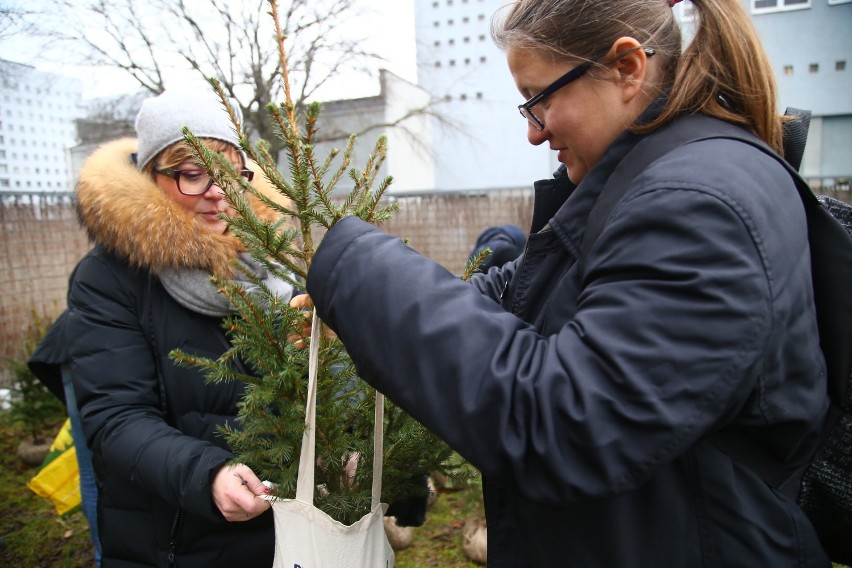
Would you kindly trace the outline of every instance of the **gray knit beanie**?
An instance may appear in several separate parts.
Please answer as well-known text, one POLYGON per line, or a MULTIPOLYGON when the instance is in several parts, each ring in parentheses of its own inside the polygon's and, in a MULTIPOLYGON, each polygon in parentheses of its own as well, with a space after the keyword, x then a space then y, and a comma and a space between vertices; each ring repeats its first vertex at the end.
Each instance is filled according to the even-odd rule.
MULTIPOLYGON (((138 140, 136 159, 137 166, 142 169, 163 150, 183 138, 182 128, 186 126, 196 137, 217 139, 232 144, 239 149, 239 140, 229 117, 221 102, 212 91, 199 89, 167 91, 157 96, 144 100, 135 123, 138 140)), ((239 108, 232 104, 232 108, 241 122, 241 116, 239 108)))

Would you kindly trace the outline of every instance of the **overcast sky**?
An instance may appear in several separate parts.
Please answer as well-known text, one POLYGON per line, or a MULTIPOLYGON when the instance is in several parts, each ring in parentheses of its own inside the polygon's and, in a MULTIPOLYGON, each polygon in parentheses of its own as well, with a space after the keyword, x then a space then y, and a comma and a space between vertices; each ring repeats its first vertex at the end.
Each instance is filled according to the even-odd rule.
MULTIPOLYGON (((416 82, 416 60, 414 34, 414 13, 413 0, 356 0, 372 15, 369 21, 371 30, 377 30, 369 34, 366 49, 379 54, 387 60, 384 67, 412 82, 416 82)), ((57 65, 39 56, 39 42, 18 34, 0 41, 0 58, 31 65, 41 70, 65 73, 81 79, 83 84, 83 95, 84 99, 111 95, 124 94, 138 90, 138 83, 121 71, 107 68, 91 69, 78 69, 57 65)), ((332 84, 327 91, 337 93, 343 91, 350 97, 364 96, 378 93, 378 76, 371 79, 358 76, 340 77, 339 85, 332 84)), ((37 0, 0 0, 3 6, 37 4, 37 0)))

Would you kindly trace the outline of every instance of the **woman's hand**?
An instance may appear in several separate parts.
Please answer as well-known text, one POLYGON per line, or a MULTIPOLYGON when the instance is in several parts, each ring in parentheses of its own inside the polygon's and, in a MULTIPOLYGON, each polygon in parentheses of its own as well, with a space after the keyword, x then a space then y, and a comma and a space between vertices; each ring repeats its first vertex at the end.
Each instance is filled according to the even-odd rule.
MULTIPOLYGON (((293 308, 305 311, 305 317, 301 327, 301 332, 290 336, 286 339, 293 344, 299 350, 306 348, 306 339, 310 338, 311 330, 311 321, 313 310, 313 303, 309 295, 305 294, 301 294, 292 298, 289 305, 293 308)), ((337 336, 331 329, 322 324, 321 328, 326 339, 331 339, 337 336)))
POLYGON ((213 481, 211 489, 214 502, 227 521, 234 522, 248 521, 266 511, 271 506, 269 502, 257 497, 269 493, 269 489, 263 484, 249 467, 243 464, 224 465, 217 473, 213 481))

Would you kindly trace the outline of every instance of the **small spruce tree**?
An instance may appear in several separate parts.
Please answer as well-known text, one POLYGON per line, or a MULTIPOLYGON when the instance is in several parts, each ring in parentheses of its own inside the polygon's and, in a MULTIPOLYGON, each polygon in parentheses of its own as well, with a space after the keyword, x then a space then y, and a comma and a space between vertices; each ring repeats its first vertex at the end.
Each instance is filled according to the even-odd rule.
MULTIPOLYGON (((257 192, 224 158, 207 150, 189 130, 184 137, 219 186, 223 188, 236 213, 229 221, 231 231, 242 240, 251 255, 280 277, 302 288, 312 259, 317 239, 343 217, 353 215, 376 225, 389 218, 397 206, 381 201, 392 180, 388 177, 376 183, 386 152, 386 139, 380 136, 363 170, 349 168, 355 140, 352 136, 341 155, 335 150, 321 159, 313 151, 321 106, 313 103, 298 113, 291 99, 286 55, 275 0, 268 1, 276 30, 285 102, 267 107, 285 143, 288 176, 282 174, 264 140, 253 144, 245 137, 218 81, 209 80, 233 119, 242 147, 284 199, 274 200, 257 192), (242 192, 249 192, 281 215, 278 223, 263 222, 256 216, 242 192), (355 186, 343 200, 332 198, 331 191, 345 174, 353 180, 355 186)), ((251 293, 229 280, 213 279, 239 312, 224 323, 233 346, 217 360, 195 358, 179 351, 172 353, 177 362, 201 368, 210 382, 241 381, 247 385, 238 413, 239 428, 222 429, 237 461, 251 466, 260 478, 274 482, 276 497, 294 498, 304 424, 308 369, 308 349, 299 349, 288 338, 300 335, 305 324, 305 313, 282 302, 256 280, 259 290, 251 293)), ((356 376, 355 369, 341 342, 325 333, 309 341, 321 341, 317 378, 316 439, 316 506, 347 525, 369 512, 373 448, 372 443, 375 391, 356 376)), ((425 477, 434 470, 451 475, 459 471, 446 444, 401 409, 386 400, 382 501, 389 503, 409 498, 426 497, 425 477)))

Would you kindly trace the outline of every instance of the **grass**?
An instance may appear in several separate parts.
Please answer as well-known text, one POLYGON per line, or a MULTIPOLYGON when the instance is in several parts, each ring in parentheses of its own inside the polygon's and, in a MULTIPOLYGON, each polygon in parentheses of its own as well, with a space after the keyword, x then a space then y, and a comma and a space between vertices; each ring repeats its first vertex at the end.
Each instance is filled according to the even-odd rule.
MULTIPOLYGON (((93 566, 93 552, 86 520, 81 512, 71 513, 60 518, 50 502, 36 495, 26 487, 26 483, 37 473, 38 467, 26 466, 16 455, 16 449, 23 436, 22 428, 10 426, 4 416, 0 423, 0 504, 0 565, 32 568, 51 567, 70 568, 93 566)), ((61 423, 46 429, 50 439, 58 431, 61 423)))
MULTIPOLYGON (((93 564, 93 551, 86 521, 81 512, 74 512, 59 518, 50 502, 29 491, 25 484, 36 474, 38 467, 25 466, 16 455, 17 446, 23 435, 22 428, 10 425, 5 412, 0 414, 0 565, 28 568, 90 568, 93 564)), ((465 520, 479 513, 474 489, 459 491, 439 491, 435 506, 429 511, 425 525, 415 529, 412 546, 396 552, 396 568, 474 568, 480 566, 468 560, 462 550, 462 528, 465 520)), ((59 430, 60 422, 45 429, 50 437, 59 430)), ((835 563, 834 568, 849 568, 835 563)))
POLYGON ((439 492, 435 506, 428 512, 426 523, 421 527, 414 529, 414 538, 410 547, 397 551, 395 564, 396 568, 444 567, 451 568, 470 568, 481 566, 469 560, 462 551, 462 529, 465 520, 476 515, 470 493, 477 489, 469 489, 464 491, 452 492, 439 492))
MULTIPOLYGON (((17 446, 23 435, 22 428, 10 425, 4 411, 0 417, 0 566, 31 568, 92 568, 94 555, 86 520, 81 512, 74 512, 60 518, 50 502, 36 495, 26 487, 26 483, 37 473, 38 467, 24 465, 16 455, 17 446)), ((396 568, 446 567, 451 568, 472 568, 479 565, 467 560, 461 548, 463 522, 470 515, 471 503, 470 492, 475 490, 453 492, 440 492, 435 505, 430 511, 425 525, 415 529, 412 546, 396 552, 396 568)), ((62 424, 58 423, 45 429, 51 440, 62 424)))

